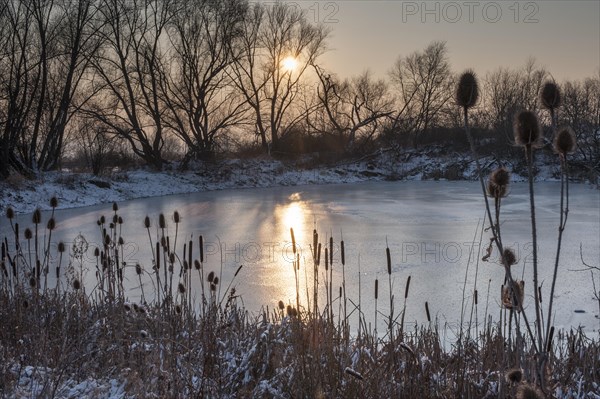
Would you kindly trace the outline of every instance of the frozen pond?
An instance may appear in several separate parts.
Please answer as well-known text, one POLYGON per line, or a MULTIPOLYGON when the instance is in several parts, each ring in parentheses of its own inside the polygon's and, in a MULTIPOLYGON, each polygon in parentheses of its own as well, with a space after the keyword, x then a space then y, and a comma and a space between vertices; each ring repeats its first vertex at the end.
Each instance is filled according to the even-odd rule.
MULTIPOLYGON (((194 240, 194 258, 198 258, 198 236, 203 235, 205 246, 204 270, 219 272, 223 260, 223 285, 228 284, 239 265, 245 265, 233 283, 249 312, 258 313, 263 305, 273 309, 279 300, 294 304, 296 297, 290 230, 293 226, 301 255, 301 303, 306 304, 305 274, 312 281, 313 264, 310 249, 315 227, 324 246, 332 234, 335 245, 333 269, 334 300, 338 295, 342 274, 339 246, 342 236, 345 243, 345 272, 349 314, 360 299, 367 322, 374 322, 374 281, 379 278, 379 310, 386 315, 389 307, 388 277, 386 267, 386 239, 391 252, 393 290, 397 314, 403 307, 406 278, 412 277, 407 303, 406 323, 427 323, 424 303, 428 302, 432 317, 452 326, 460 320, 463 289, 466 277, 465 306, 469 320, 474 289, 479 290, 477 316, 481 323, 486 313, 498 320, 500 292, 505 273, 494 255, 490 262, 480 262, 483 252, 478 253, 484 206, 479 184, 471 182, 378 182, 347 185, 305 186, 262 189, 229 190, 135 200, 119 204, 119 214, 124 218, 125 260, 132 266, 139 262, 148 272, 152 268, 148 237, 143 221, 146 215, 151 216, 153 240, 157 235, 157 215, 164 212, 172 241, 175 231, 172 215, 176 209, 182 218, 178 231, 177 252, 181 256, 184 241, 194 240)), ((571 189, 570 215, 564 237, 555 307, 556 326, 583 326, 586 331, 598 330, 598 304, 594 297, 590 273, 573 271, 583 268, 580 256, 580 244, 587 262, 600 265, 600 192, 586 185, 572 184, 571 189)), ((531 244, 527 188, 525 184, 511 184, 511 194, 502 202, 503 243, 514 248, 519 260, 515 273, 526 281, 526 305, 528 312, 533 309, 531 244)), ((536 190, 540 266, 544 305, 549 294, 555 253, 559 215, 559 183, 537 183, 536 190)), ((101 215, 112 216, 111 203, 107 205, 56 211, 57 229, 52 241, 64 240, 68 242, 81 233, 90 243, 88 258, 101 238, 96 221, 101 215)), ((139 289, 133 266, 127 269, 131 301, 139 300, 139 289)), ((22 230, 32 221, 30 214, 17 217, 22 230)), ((89 263, 88 280, 94 280, 95 263, 89 263)), ((0 227, 3 237, 9 228, 4 217, 0 227)), ((379 330, 385 329, 384 318, 381 314, 377 317, 379 330)), ((489 243, 489 233, 483 232, 482 247, 489 243)), ((324 281, 323 258, 318 279, 324 281)), ((324 286, 320 286, 321 305, 324 297, 324 286)), ((43 212, 44 226, 49 212, 43 212)), ((85 281, 90 290, 94 281, 85 281)), ((339 302, 335 302, 334 307, 337 315, 339 302)))

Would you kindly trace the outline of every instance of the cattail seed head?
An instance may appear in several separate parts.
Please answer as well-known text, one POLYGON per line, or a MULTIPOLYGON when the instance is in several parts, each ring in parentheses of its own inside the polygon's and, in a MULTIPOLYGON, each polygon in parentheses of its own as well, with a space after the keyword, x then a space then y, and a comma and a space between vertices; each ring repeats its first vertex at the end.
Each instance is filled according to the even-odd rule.
POLYGON ((29 240, 32 239, 33 233, 32 235, 32 230, 28 228, 26 228, 24 232, 24 235, 25 239, 29 240))
POLYGON ((176 260, 175 253, 174 254, 173 252, 169 254, 169 261, 171 264, 175 263, 175 258, 176 260))
POLYGON ((281 299, 278 303, 278 308, 281 310, 283 310, 285 307, 284 303, 281 299))
POLYGON ((33 213, 32 216, 32 223, 36 224, 36 225, 41 223, 41 212, 39 208, 36 208, 33 213))
POLYGON ((113 202, 112 206, 112 210, 115 212, 117 212, 119 208, 117 203, 115 202, 113 202))
POLYGON ((6 210, 6 217, 10 220, 12 220, 14 217, 15 216, 14 211, 12 207, 8 207, 6 210))
POLYGON ((559 154, 564 155, 568 153, 572 153, 576 148, 576 138, 575 133, 571 127, 562 127, 557 131, 554 141, 554 150, 559 154))
POLYGON ((467 70, 460 76, 459 81, 457 88, 456 95, 456 101, 458 105, 466 109, 471 108, 476 104, 479 96, 479 93, 477 79, 475 73, 471 70, 467 70))
POLYGON ((508 370, 505 376, 506 381, 509 383, 514 383, 516 384, 522 382, 523 372, 520 368, 514 368, 509 370, 508 370))
POLYGON ((546 82, 543 86, 540 91, 540 102, 543 107, 549 110, 553 110, 561 105, 561 98, 560 91, 557 85, 553 82, 546 82))
POLYGON ((118 245, 123 246, 124 244, 124 239, 121 235, 118 240, 118 245))
POLYGON ((77 279, 76 278, 73 282, 73 287, 76 291, 80 289, 81 288, 81 284, 79 280, 77 279))
POLYGON ((183 283, 179 283, 178 286, 178 290, 180 294, 184 294, 186 290, 184 285, 183 283))
POLYGON ((196 259, 195 261, 194 259, 194 267, 196 270, 200 270, 201 266, 200 262, 196 259))
POLYGON ((142 274, 142 268, 140 264, 139 263, 135 265, 136 274, 138 275, 138 276, 142 274))
POLYGON ((164 229, 166 228, 166 222, 164 214, 161 213, 159 216, 159 228, 164 229))
POLYGON ((516 264, 516 256, 513 250, 509 248, 505 248, 503 251, 503 259, 505 266, 511 266, 515 264, 516 264))
POLYGON ((518 113, 515 117, 513 127, 515 140, 518 145, 525 146, 529 146, 532 148, 538 148, 541 146, 542 138, 541 130, 538 119, 535 113, 530 111, 525 110, 518 113))
POLYGON ((173 220, 175 224, 181 223, 180 222, 180 215, 178 211, 175 211, 173 215, 173 220))
POLYGON ((151 226, 150 219, 147 215, 144 219, 144 227, 148 229, 151 226))
POLYGON ((213 283, 215 276, 214 272, 212 270, 208 275, 207 280, 209 283, 213 283))
POLYGON ((56 196, 52 196, 54 197, 51 197, 50 201, 50 205, 52 208, 56 208, 58 205, 58 200, 56 196))
POLYGON ((63 243, 62 241, 58 243, 58 252, 60 253, 64 253, 66 249, 64 242, 63 243))
POLYGON ((54 218, 50 218, 47 223, 47 229, 51 231, 55 229, 56 225, 56 222, 54 218))

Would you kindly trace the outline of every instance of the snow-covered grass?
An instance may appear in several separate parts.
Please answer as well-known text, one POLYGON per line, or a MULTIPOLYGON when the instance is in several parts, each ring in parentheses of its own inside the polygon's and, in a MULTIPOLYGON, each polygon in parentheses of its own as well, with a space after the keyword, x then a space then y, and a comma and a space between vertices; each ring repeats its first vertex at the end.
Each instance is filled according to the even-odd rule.
MULTIPOLYGON (((412 327, 405 325, 401 310, 392 315, 380 313, 378 331, 370 323, 374 315, 365 315, 356 298, 345 297, 344 281, 336 281, 327 288, 327 279, 319 281, 315 270, 323 271, 326 254, 316 269, 303 264, 299 271, 311 277, 305 288, 296 284, 297 293, 328 290, 327 300, 315 306, 315 295, 306 307, 280 302, 276 309, 265 308, 257 317, 248 315, 235 291, 237 281, 219 281, 220 271, 206 268, 197 246, 186 252, 181 241, 175 245, 175 232, 147 245, 154 249, 154 268, 147 270, 122 266, 119 206, 114 205, 112 216, 99 221, 104 236, 102 249, 96 254, 96 282, 91 286, 81 285, 81 248, 74 246, 68 255, 44 242, 37 250, 29 244, 50 234, 41 226, 8 247, 3 243, 0 274, 0 397, 112 398, 215 397, 226 398, 249 397, 295 398, 300 397, 352 397, 369 398, 392 397, 515 397, 517 391, 529 388, 535 374, 527 365, 533 364, 534 353, 526 337, 522 342, 505 324, 486 321, 475 335, 465 329, 451 345, 447 345, 446 326, 433 319, 428 324, 412 327), (146 273, 154 283, 138 287, 142 300, 132 304, 122 281, 134 281, 146 273), (360 330, 353 334, 343 307, 361 315, 360 330), (523 366, 521 382, 506 380, 505 373, 519 365, 523 366), (199 276, 200 286, 191 291, 191 275, 199 276), (59 284, 46 277, 47 273, 60 275, 59 284), (47 252, 53 251, 51 264, 47 252)), ((595 398, 599 396, 600 341, 579 331, 557 331, 545 375, 550 392, 559 398, 595 398)), ((362 302, 375 300, 370 287, 364 287, 362 302)), ((336 265, 343 263, 336 252, 336 265)), ((510 311, 502 310, 505 318, 510 311)))
MULTIPOLYGON (((128 171, 116 171, 108 176, 97 177, 88 173, 54 172, 44 173, 34 180, 13 177, 7 182, 0 181, 0 212, 10 206, 18 213, 29 213, 39 206, 43 209, 48 209, 47 200, 56 195, 62 208, 69 208, 124 201, 139 198, 225 189, 321 184, 333 184, 385 180, 476 180, 475 166, 468 154, 448 153, 441 147, 434 147, 427 150, 407 151, 397 154, 390 151, 378 153, 361 160, 338 163, 332 166, 320 165, 316 166, 310 161, 284 162, 272 159, 225 160, 212 164, 198 164, 185 171, 180 171, 175 168, 159 172, 142 168, 128 171)), ((543 160, 539 163, 537 180, 557 180, 559 166, 555 159, 543 160)), ((483 161, 490 171, 497 163, 492 157, 483 161)), ((513 172, 513 181, 525 181, 523 177, 513 172)))

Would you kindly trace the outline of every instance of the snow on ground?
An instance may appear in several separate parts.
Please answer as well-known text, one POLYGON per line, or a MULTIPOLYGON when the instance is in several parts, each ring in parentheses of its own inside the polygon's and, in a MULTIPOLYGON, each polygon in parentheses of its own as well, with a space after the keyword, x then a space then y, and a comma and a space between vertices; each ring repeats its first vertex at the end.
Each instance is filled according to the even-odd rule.
MULTIPOLYGON (((0 210, 2 214, 9 205, 18 213, 30 213, 37 207, 48 210, 50 197, 56 196, 59 201, 59 208, 70 208, 125 201, 140 198, 235 188, 246 188, 319 184, 334 184, 384 180, 420 180, 475 179, 475 166, 468 154, 449 154, 442 156, 436 150, 428 152, 408 152, 396 157, 385 154, 364 160, 314 168, 301 167, 301 162, 283 162, 271 159, 227 160, 212 164, 202 164, 188 171, 168 170, 160 172, 143 169, 129 171, 113 172, 110 176, 98 177, 88 173, 56 172, 43 173, 37 180, 13 179, 8 182, 0 182, 0 210)), ((553 165, 543 165, 538 176, 540 180, 553 180, 557 173, 557 167, 553 165)), ((523 176, 513 175, 513 181, 523 181, 523 176)))

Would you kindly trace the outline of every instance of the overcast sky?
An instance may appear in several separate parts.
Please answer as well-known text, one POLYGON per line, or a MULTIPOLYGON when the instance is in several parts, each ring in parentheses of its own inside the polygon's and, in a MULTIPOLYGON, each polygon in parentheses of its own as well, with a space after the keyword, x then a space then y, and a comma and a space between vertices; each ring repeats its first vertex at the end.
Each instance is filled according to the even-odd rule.
POLYGON ((500 66, 514 68, 523 66, 529 57, 533 57, 559 81, 566 79, 579 79, 597 74, 600 66, 600 0, 570 1, 426 1, 395 1, 339 0, 335 1, 299 0, 292 3, 306 11, 309 19, 323 23, 333 29, 329 44, 330 50, 321 60, 327 68, 343 77, 355 75, 369 69, 378 76, 383 77, 398 57, 424 48, 434 40, 446 40, 452 69, 458 72, 470 67, 481 75, 500 66))

